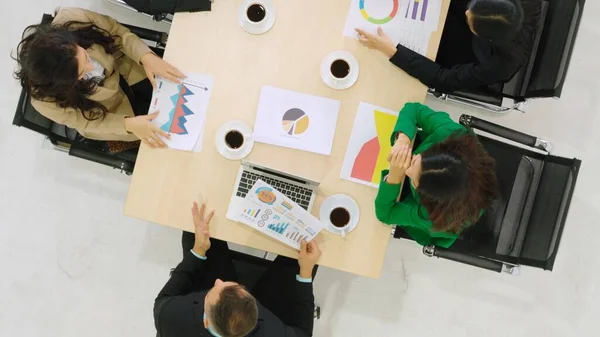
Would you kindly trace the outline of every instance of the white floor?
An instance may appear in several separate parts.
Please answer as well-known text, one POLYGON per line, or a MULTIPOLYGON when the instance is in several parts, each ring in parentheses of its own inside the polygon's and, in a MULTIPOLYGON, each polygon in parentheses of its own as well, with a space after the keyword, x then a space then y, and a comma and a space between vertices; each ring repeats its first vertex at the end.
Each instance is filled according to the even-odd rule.
MULTIPOLYGON (((10 125, 20 89, 11 76, 15 63, 9 57, 26 25, 38 21, 42 13, 51 11, 58 5, 77 5, 112 15, 122 21, 164 29, 143 17, 109 5, 103 0, 2 0, 0 28, 1 62, 0 136, 0 336, 112 337, 154 336, 152 305, 155 296, 166 280, 168 272, 180 259, 179 231, 123 217, 122 209, 130 179, 112 170, 52 151, 39 135, 10 125)), ((513 113, 503 116, 494 116, 475 111, 467 112, 537 135, 554 143, 557 154, 584 159, 582 170, 553 274, 525 267, 519 278, 496 274, 421 255, 419 247, 404 241, 393 240, 390 244, 381 280, 372 280, 322 268, 315 283, 317 302, 323 307, 323 318, 316 323, 315 336, 458 336, 521 337, 540 336, 557 337, 597 335, 597 318, 600 314, 600 286, 600 259, 596 251, 600 213, 600 180, 597 175, 600 165, 600 94, 600 64, 598 42, 600 38, 600 2, 588 0, 566 86, 561 100, 546 100, 530 104, 527 114, 513 113)), ((457 118, 465 109, 430 102, 434 107, 448 110, 457 118)))

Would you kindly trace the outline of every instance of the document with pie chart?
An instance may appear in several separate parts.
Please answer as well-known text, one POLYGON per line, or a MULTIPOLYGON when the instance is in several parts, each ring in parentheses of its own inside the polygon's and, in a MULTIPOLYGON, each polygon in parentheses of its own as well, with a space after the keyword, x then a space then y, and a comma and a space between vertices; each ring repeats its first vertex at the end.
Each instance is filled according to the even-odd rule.
POLYGON ((261 92, 254 128, 253 136, 255 141, 273 145, 307 151, 330 156, 332 148, 341 102, 337 100, 300 93, 268 86, 263 86, 261 92))
POLYGON ((343 33, 346 37, 357 38, 356 28, 362 29, 371 34, 377 34, 377 28, 381 27, 386 34, 390 37, 395 44, 400 44, 422 55, 427 55, 431 33, 438 30, 438 26, 442 5, 442 0, 349 0, 350 7, 343 33))
POLYGON ((378 187, 381 179, 381 174, 382 170, 389 168, 387 157, 392 148, 390 139, 398 117, 398 112, 361 102, 359 106, 345 157, 342 165, 341 178, 362 184, 374 187, 378 187))

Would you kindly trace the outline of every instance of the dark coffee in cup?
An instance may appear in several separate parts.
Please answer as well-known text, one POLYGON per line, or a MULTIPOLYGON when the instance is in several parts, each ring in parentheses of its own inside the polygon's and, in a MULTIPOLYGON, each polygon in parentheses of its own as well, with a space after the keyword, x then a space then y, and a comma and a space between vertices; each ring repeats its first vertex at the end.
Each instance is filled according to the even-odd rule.
POLYGON ((242 133, 236 130, 232 130, 227 133, 225 137, 225 141, 228 147, 232 149, 239 149, 244 143, 244 137, 242 133))
POLYGON ((350 221, 350 214, 348 210, 342 207, 338 207, 334 209, 333 209, 330 214, 330 220, 332 224, 336 227, 341 228, 347 226, 350 221))
POLYGON ((343 79, 345 78, 349 75, 350 71, 350 66, 347 61, 340 59, 336 59, 331 65, 330 70, 333 76, 338 79, 343 79))
POLYGON ((266 10, 264 6, 260 4, 251 4, 247 9, 247 16, 250 21, 256 23, 261 22, 266 16, 266 10))

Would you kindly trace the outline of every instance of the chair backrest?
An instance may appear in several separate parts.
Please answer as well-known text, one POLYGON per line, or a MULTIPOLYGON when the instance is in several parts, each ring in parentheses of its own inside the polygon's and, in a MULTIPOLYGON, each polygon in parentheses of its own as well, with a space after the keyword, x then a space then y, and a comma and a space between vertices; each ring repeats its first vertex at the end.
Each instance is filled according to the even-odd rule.
POLYGON ((541 28, 537 30, 535 38, 531 47, 531 53, 528 61, 513 77, 510 81, 502 85, 502 96, 512 98, 518 101, 523 101, 526 97, 527 90, 538 53, 540 40, 544 32, 545 23, 549 8, 549 0, 544 0, 542 3, 541 13, 538 25, 541 28))
POLYGON ((525 97, 560 97, 565 80, 568 68, 584 8, 585 0, 545 0, 548 4, 548 8, 539 44, 529 79, 526 88, 525 97))
POLYGON ((465 232, 455 246, 465 251, 501 261, 552 270, 575 186, 581 162, 576 159, 569 159, 538 153, 480 135, 480 140, 486 149, 496 161, 500 190, 500 197, 477 224, 465 232))

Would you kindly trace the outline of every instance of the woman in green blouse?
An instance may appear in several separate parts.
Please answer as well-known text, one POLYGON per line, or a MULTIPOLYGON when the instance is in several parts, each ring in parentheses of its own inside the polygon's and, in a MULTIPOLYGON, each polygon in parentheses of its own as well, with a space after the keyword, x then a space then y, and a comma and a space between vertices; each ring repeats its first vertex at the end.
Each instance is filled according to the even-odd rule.
POLYGON ((383 171, 382 178, 375 204, 377 218, 384 223, 400 226, 417 242, 422 245, 435 245, 447 248, 452 245, 463 230, 478 220, 497 194, 497 178, 495 172, 495 163, 479 142, 475 134, 463 126, 451 120, 447 113, 434 111, 427 106, 417 103, 407 103, 400 112, 391 139, 393 148, 388 158, 391 169, 383 171), (409 177, 411 193, 398 202, 404 177, 409 177), (411 155, 411 145, 417 133, 422 142, 411 155))

